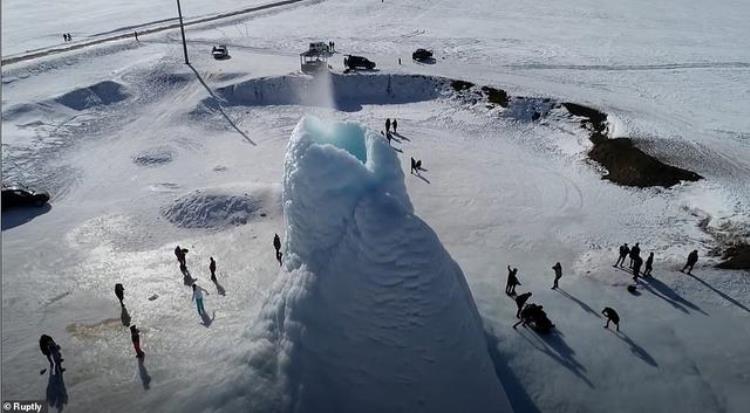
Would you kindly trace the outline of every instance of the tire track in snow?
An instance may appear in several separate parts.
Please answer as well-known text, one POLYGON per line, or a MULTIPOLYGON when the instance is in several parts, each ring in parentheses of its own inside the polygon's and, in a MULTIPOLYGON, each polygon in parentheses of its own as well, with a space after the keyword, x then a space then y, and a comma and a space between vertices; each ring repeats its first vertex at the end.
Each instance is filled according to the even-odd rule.
MULTIPOLYGON (((36 50, 12 56, 2 58, 1 65, 7 65, 32 59, 61 53, 89 47, 95 45, 118 40, 133 38, 133 34, 129 29, 127 33, 113 34, 113 35, 93 40, 79 42, 72 45, 63 47, 55 46, 46 49, 36 50)), ((284 6, 310 0, 285 0, 233 11, 196 19, 184 22, 184 26, 188 26, 220 20, 260 11, 284 6)), ((175 22, 170 24, 140 31, 138 35, 143 35, 156 33, 177 28, 179 27, 179 23, 175 22)), ((315 4, 321 0, 315 0, 315 4)), ((138 26, 132 26, 130 28, 140 27, 138 26)), ((151 24, 150 22, 143 25, 151 24)))
POLYGON ((697 62, 689 62, 685 63, 675 63, 642 65, 581 65, 549 64, 530 63, 528 64, 511 64, 503 66, 513 69, 528 69, 551 70, 573 70, 596 71, 637 71, 660 70, 691 69, 746 69, 750 68, 750 63, 744 62, 707 62, 703 63, 697 62))

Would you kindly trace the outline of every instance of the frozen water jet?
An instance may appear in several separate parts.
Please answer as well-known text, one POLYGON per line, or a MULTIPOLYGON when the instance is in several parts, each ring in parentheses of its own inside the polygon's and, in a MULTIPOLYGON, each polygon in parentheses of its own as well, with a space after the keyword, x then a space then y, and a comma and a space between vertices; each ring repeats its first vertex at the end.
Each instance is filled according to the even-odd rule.
POLYGON ((481 321, 464 276, 428 225, 415 215, 404 184, 404 177, 397 155, 378 134, 357 123, 335 123, 307 117, 299 122, 288 144, 283 185, 283 207, 286 220, 285 266, 250 334, 253 349, 242 358, 251 365, 252 374, 243 376, 250 394, 243 395, 243 401, 274 410, 305 412, 336 411, 362 411, 498 412, 512 411, 487 351, 481 321))

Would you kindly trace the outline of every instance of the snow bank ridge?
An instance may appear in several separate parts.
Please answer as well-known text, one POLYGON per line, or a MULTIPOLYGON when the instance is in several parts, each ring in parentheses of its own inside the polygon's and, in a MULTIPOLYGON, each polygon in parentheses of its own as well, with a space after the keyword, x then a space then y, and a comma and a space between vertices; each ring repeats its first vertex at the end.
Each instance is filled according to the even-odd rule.
MULTIPOLYGON (((332 73, 327 75, 313 77, 305 75, 290 75, 252 79, 217 89, 216 96, 223 100, 227 106, 286 105, 297 105, 334 107, 341 110, 350 111, 359 110, 362 104, 392 104, 424 101, 438 98, 444 80, 420 75, 378 74, 352 74, 344 75, 332 73)), ((210 108, 216 103, 209 99, 202 103, 210 108)))
MULTIPOLYGON (((413 213, 398 157, 381 136, 357 123, 329 123, 308 116, 298 123, 287 147, 282 197, 286 224, 284 268, 250 333, 252 350, 241 358, 251 366, 252 374, 243 374, 240 379, 246 389, 241 398, 254 410, 309 412, 381 412, 406 411, 453 412, 510 412, 510 406, 490 360, 479 316, 462 272, 442 246, 435 233, 413 213)), ((243 402, 225 400, 221 402, 236 408, 243 402)))
POLYGON ((129 97, 122 85, 116 82, 107 80, 85 87, 73 90, 55 99, 56 102, 75 110, 82 110, 101 105, 107 105, 119 102, 129 97))

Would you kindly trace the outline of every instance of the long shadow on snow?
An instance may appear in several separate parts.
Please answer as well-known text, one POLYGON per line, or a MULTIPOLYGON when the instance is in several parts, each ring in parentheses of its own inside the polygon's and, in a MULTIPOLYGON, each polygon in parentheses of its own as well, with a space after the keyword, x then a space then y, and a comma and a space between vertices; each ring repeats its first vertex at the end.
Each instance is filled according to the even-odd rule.
POLYGON ((144 357, 139 357, 138 360, 138 366, 139 376, 141 380, 144 390, 149 390, 150 388, 151 377, 148 372, 144 364, 144 357))
POLYGON ((50 408, 56 408, 58 412, 61 412, 68 403, 68 395, 62 372, 57 372, 57 374, 52 374, 56 369, 52 368, 49 372, 48 384, 46 390, 46 398, 50 408))
POLYGON ((691 274, 687 274, 726 300, 738 307, 746 311, 746 312, 750 312, 750 308, 747 307, 733 298, 729 296, 715 288, 711 285, 703 280, 691 274))
POLYGON ((647 290, 654 295, 666 301, 676 308, 686 313, 689 313, 688 308, 692 310, 708 316, 709 315, 698 306, 682 297, 664 283, 653 277, 649 277, 646 282, 640 284, 647 290))
POLYGON ((575 359, 575 351, 564 341, 562 332, 556 328, 551 332, 543 336, 533 333, 531 338, 527 337, 522 331, 516 330, 518 334, 531 344, 534 348, 547 355, 569 370, 580 379, 588 386, 593 389, 596 386, 585 376, 586 368, 575 359))
POLYGON ((11 208, 2 212, 1 227, 2 231, 13 228, 26 223, 32 220, 36 217, 47 213, 52 209, 49 203, 39 207, 21 207, 11 208))
POLYGON ((187 64, 194 73, 199 81, 202 85, 208 92, 212 99, 214 100, 215 104, 213 105, 227 121, 230 125, 234 129, 247 141, 253 145, 257 144, 251 139, 241 130, 239 128, 236 124, 225 112, 222 108, 220 99, 215 95, 212 89, 208 86, 198 72, 191 64, 187 64))
POLYGON ((499 340, 492 332, 485 330, 485 338, 487 342, 488 351, 494 366, 496 375, 501 383, 506 393, 514 412, 536 413, 540 413, 540 411, 531 399, 525 389, 511 369, 507 365, 504 358, 500 353, 498 349, 499 340))
POLYGON ((623 341, 630 346, 630 351, 634 354, 639 358, 648 364, 654 367, 658 367, 658 364, 655 360, 645 349, 634 342, 624 333, 620 332, 614 332, 615 335, 623 341))
POLYGON ((570 294, 561 288, 558 288, 553 291, 555 291, 579 305, 583 310, 592 314, 599 319, 600 317, 599 313, 594 310, 588 305, 574 296, 570 294))

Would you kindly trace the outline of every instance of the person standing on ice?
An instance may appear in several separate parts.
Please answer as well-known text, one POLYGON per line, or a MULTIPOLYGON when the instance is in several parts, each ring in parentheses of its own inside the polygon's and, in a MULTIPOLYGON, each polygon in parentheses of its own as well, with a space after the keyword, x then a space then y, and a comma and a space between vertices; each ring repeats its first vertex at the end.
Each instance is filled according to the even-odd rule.
POLYGON ((142 359, 146 354, 141 350, 140 341, 140 332, 135 325, 130 326, 131 338, 136 354, 136 358, 142 359))
POLYGON ((391 122, 389 118, 387 118, 385 124, 386 132, 389 132, 390 130, 391 122))
POLYGON ((643 273, 643 277, 650 277, 651 275, 654 256, 654 252, 651 252, 648 257, 645 263, 645 269, 643 273))
POLYGON ((123 305, 124 307, 123 299, 124 301, 124 288, 122 284, 120 283, 116 283, 115 288, 115 293, 122 307, 123 305))
POLYGON ((398 124, 396 119, 393 119, 392 126, 393 124, 393 130, 394 134, 397 133, 397 126, 398 124))
POLYGON ((417 170, 416 165, 416 160, 412 157, 410 158, 411 164, 410 174, 414 174, 417 170))
POLYGON ((52 337, 45 334, 40 336, 39 344, 41 352, 46 356, 50 365, 50 370, 54 367, 57 372, 64 372, 65 370, 60 364, 65 360, 61 358, 60 350, 60 346, 56 344, 52 337))
POLYGON ((185 248, 181 248, 178 244, 175 250, 175 254, 181 267, 186 267, 186 255, 188 251, 189 250, 185 248))
POLYGON ((640 258, 640 250, 639 243, 637 243, 631 248, 630 253, 630 266, 631 270, 633 268, 636 257, 640 258))
POLYGON ((619 257, 616 262, 613 266, 615 268, 619 266, 622 267, 628 254, 629 254, 630 250, 627 244, 627 242, 619 247, 619 257))
POLYGON ((281 243, 280 238, 278 234, 275 234, 273 242, 273 245, 275 250, 276 258, 280 265, 282 265, 282 257, 283 255, 280 250, 281 248, 281 243))
POLYGON ((137 43, 138 41, 139 43, 138 35, 137 31, 134 31, 134 37, 137 43))
POLYGON ((178 245, 177 245, 174 251, 174 253, 177 259, 180 264, 183 264, 184 257, 182 255, 182 250, 180 246, 178 245))
POLYGON ((208 291, 194 283, 192 286, 193 292, 192 301, 196 302, 198 314, 202 316, 206 313, 203 305, 203 293, 205 292, 206 295, 210 295, 208 291))
POLYGON ((632 268, 633 274, 633 280, 637 283, 639 275, 640 275, 640 270, 643 263, 643 261, 641 257, 640 256, 636 256, 634 260, 633 269, 632 268))
POLYGON ((516 296, 515 301, 517 305, 517 312, 516 317, 520 319, 521 312, 526 302, 530 297, 532 295, 531 291, 523 294, 516 296))
POLYGON ((602 311, 602 314, 606 317, 607 321, 604 327, 604 328, 608 328, 610 322, 612 322, 616 327, 616 331, 620 332, 619 331, 619 325, 620 319, 618 313, 613 309, 609 307, 605 307, 602 311))
POLYGON ((516 294, 515 290, 516 286, 521 285, 516 275, 518 271, 517 267, 513 269, 508 265, 508 277, 507 279, 505 293, 512 296, 516 294))
POLYGON ((557 289, 558 287, 558 282, 559 280, 562 276, 562 269, 561 265, 558 261, 552 268, 554 270, 555 274, 554 283, 552 289, 557 289))
POLYGON ((212 256, 211 258, 210 256, 210 261, 209 268, 211 275, 211 279, 213 282, 217 282, 216 276, 215 271, 216 273, 216 263, 212 256))
POLYGON ((685 265, 680 271, 683 272, 689 267, 689 269, 687 273, 688 275, 692 275, 691 273, 695 264, 697 263, 698 257, 698 252, 697 250, 693 250, 688 256, 687 261, 685 265))

